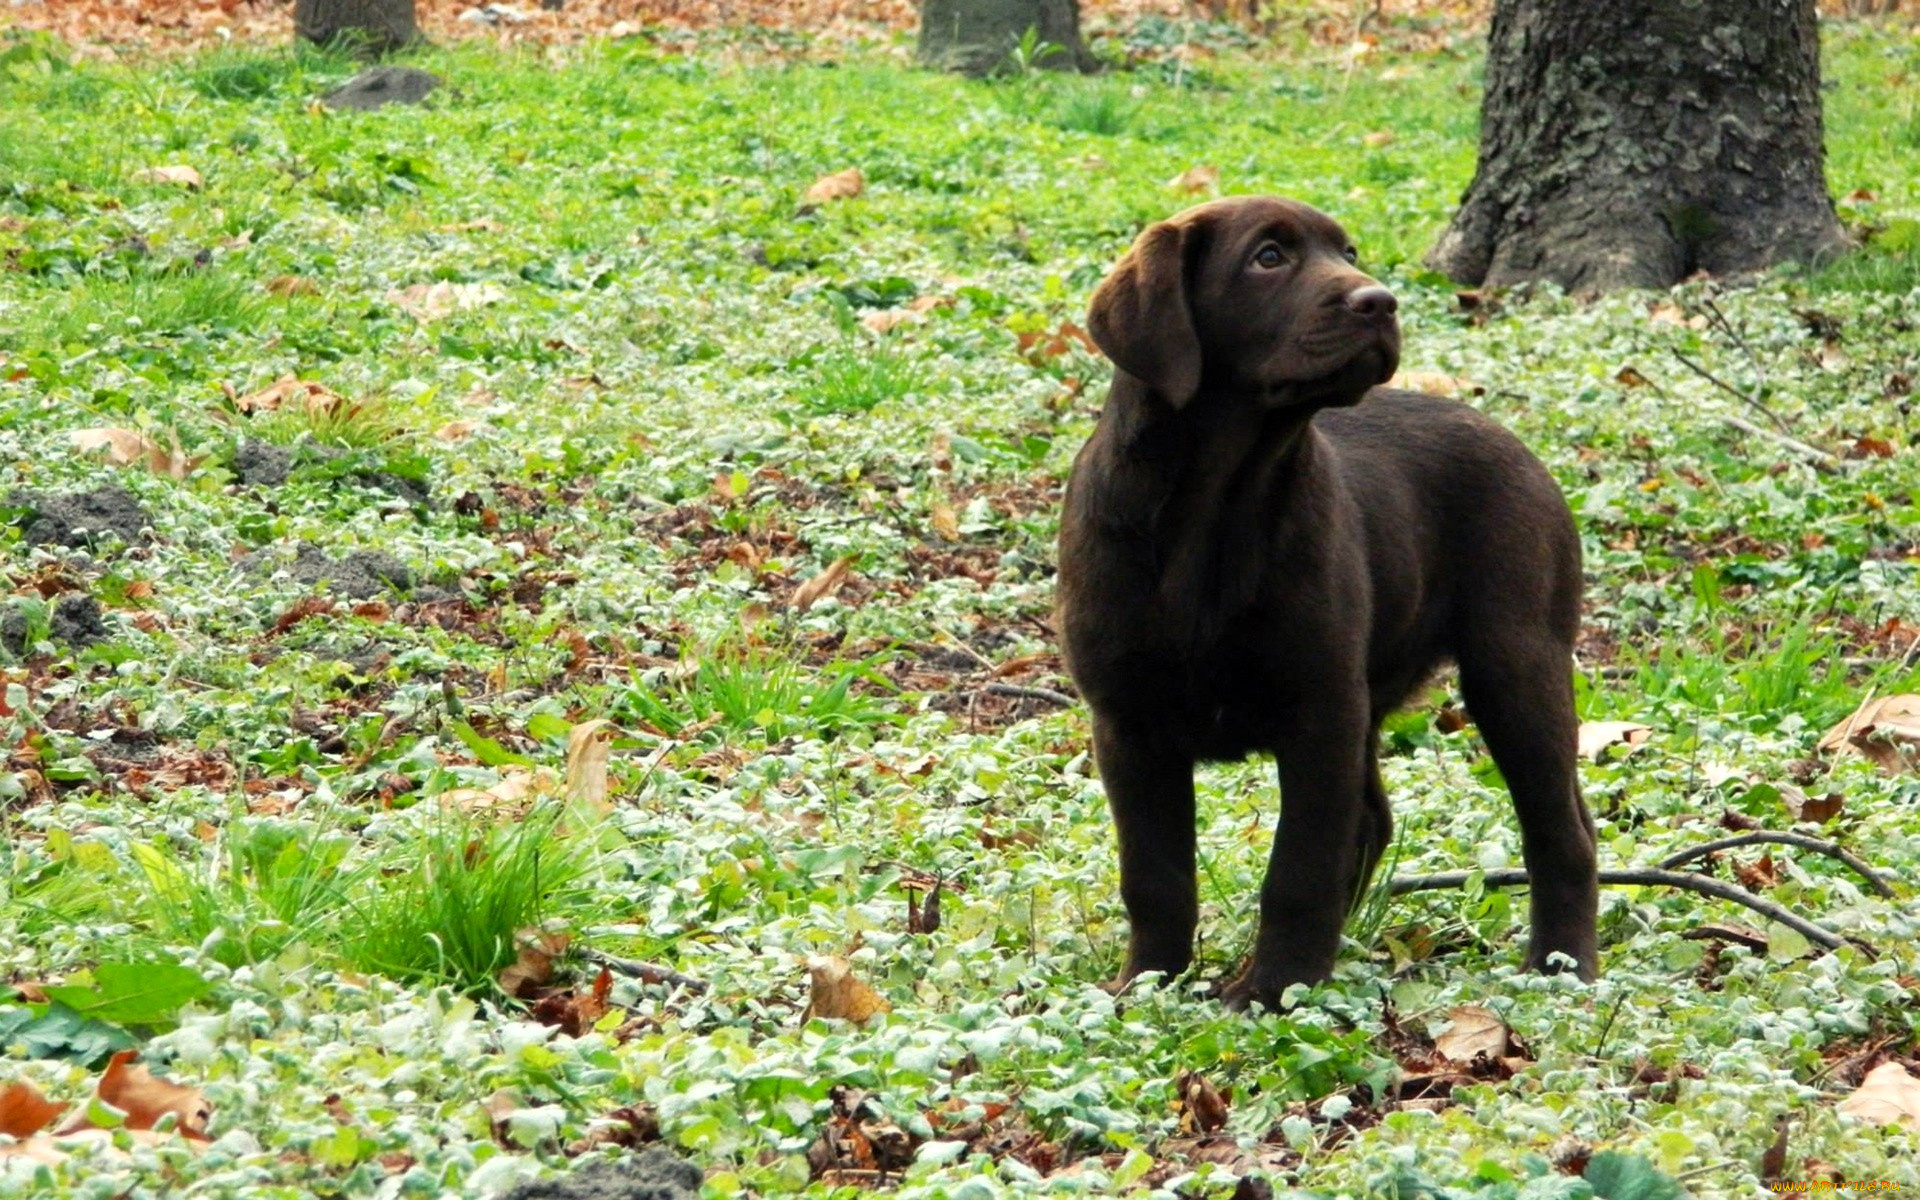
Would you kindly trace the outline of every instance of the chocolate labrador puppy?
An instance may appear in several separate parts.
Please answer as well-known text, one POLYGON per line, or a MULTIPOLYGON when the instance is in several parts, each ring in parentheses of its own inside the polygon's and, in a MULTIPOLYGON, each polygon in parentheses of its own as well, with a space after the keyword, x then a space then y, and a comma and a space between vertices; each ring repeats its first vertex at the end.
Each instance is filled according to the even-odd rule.
POLYGON ((1299 202, 1242 196, 1198 206, 1147 229, 1092 295, 1089 333, 1117 367, 1106 407, 1074 467, 1065 502, 1059 557, 1059 626, 1070 671, 1093 711, 1095 753, 1118 834, 1121 888, 1132 932, 1121 983, 1144 970, 1179 974, 1190 965, 1197 918, 1194 764, 1268 751, 1278 758, 1283 804, 1261 897, 1252 963, 1225 991, 1229 1004, 1276 1004, 1286 986, 1330 975, 1345 918, 1390 840, 1391 816, 1377 766, 1378 725, 1448 658, 1458 662, 1466 702, 1513 795, 1531 881, 1531 968, 1565 954, 1583 979, 1596 972, 1595 828, 1577 790, 1572 658, 1581 593, 1580 544, 1566 503, 1548 472, 1513 436, 1463 403, 1379 387, 1395 373, 1399 349, 1395 296, 1357 268, 1354 244, 1331 218, 1299 202))

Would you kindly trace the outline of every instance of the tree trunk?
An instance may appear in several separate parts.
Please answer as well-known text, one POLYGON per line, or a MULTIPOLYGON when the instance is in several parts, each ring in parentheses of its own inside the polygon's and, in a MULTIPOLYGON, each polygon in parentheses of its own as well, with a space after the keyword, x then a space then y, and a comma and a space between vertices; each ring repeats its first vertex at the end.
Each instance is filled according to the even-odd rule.
POLYGON ((414 0, 295 0, 295 19, 297 36, 323 46, 343 42, 364 53, 379 55, 413 44, 420 39, 416 23, 414 0))
POLYGON ((1077 0, 922 0, 918 52, 922 64, 978 76, 1021 64, 1019 51, 1033 51, 1024 65, 1066 70, 1087 70, 1094 64, 1079 34, 1077 0))
POLYGON ((1815 0, 1497 0, 1490 36, 1477 172, 1450 226, 1428 256, 1428 264, 1465 283, 1497 285, 1544 279, 1583 292, 1623 286, 1665 287, 1699 270, 1722 276, 1751 272, 1784 260, 1815 262, 1847 248, 1825 181, 1815 0))

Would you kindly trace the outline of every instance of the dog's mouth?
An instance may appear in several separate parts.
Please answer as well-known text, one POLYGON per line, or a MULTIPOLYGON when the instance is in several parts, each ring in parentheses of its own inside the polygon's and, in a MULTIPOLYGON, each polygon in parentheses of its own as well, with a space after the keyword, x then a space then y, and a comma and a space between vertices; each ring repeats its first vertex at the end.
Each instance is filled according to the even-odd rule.
POLYGON ((1289 390, 1295 400, 1324 404, 1355 404, 1369 389, 1387 383, 1397 371, 1399 356, 1399 337, 1396 329, 1382 329, 1373 338, 1361 339, 1345 359, 1323 374, 1300 381, 1289 390))

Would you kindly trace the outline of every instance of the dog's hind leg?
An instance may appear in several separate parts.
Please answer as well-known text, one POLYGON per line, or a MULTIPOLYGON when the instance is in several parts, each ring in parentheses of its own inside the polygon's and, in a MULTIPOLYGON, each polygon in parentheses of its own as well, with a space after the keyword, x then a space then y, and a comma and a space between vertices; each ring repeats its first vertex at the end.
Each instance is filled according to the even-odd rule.
POLYGON ((1508 786, 1520 822, 1530 889, 1531 932, 1525 964, 1532 969, 1549 970, 1548 956, 1558 951, 1573 958, 1583 980, 1597 975, 1597 870, 1594 822, 1578 792, 1577 735, 1570 646, 1545 632, 1502 632, 1469 640, 1459 657, 1465 702, 1508 786))
POLYGON ((1349 911, 1359 908, 1366 900, 1372 876, 1392 839, 1393 822, 1388 800, 1378 765, 1377 751, 1378 733, 1374 733, 1374 748, 1369 754, 1360 820, 1358 843, 1359 863, 1349 904, 1349 911))

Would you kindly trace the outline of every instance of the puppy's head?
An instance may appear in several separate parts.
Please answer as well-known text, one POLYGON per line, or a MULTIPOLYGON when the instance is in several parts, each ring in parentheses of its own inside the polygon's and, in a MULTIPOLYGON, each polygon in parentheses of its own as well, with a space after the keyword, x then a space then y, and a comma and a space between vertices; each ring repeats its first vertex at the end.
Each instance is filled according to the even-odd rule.
POLYGON ((1400 353, 1395 296, 1357 268, 1355 247, 1337 222, 1307 205, 1274 197, 1232 197, 1197 206, 1146 229, 1095 292, 1090 305, 1089 334, 1116 366, 1143 381, 1177 408, 1203 389, 1256 396, 1268 404, 1352 404, 1394 374, 1400 353))

